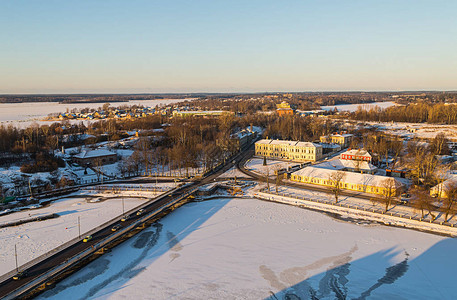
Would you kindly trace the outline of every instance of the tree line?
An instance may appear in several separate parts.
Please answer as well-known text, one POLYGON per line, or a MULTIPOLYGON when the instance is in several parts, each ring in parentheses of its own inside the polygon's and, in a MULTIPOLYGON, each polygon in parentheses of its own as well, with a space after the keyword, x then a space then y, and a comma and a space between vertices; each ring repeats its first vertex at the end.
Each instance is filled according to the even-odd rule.
POLYGON ((406 105, 399 105, 393 106, 383 109, 376 106, 368 109, 360 105, 357 110, 347 115, 351 119, 355 120, 368 121, 391 122, 391 121, 398 122, 423 123, 446 124, 457 124, 457 104, 439 103, 429 103, 422 102, 418 103, 413 103, 406 105))

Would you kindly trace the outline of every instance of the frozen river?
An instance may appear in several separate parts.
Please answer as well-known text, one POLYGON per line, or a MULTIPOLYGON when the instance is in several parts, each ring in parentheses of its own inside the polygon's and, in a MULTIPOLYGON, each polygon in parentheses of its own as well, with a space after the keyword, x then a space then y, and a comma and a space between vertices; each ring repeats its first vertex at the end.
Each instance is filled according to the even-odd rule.
POLYGON ((457 299, 453 274, 457 265, 457 241, 450 238, 414 231, 366 223, 358 224, 339 221, 323 214, 291 206, 252 199, 217 199, 204 202, 188 204, 178 209, 155 224, 88 265, 39 297, 45 299, 312 299, 457 299))
MULTIPOLYGON (((21 127, 25 127, 35 121, 38 121, 46 117, 50 114, 56 114, 64 112, 74 109, 92 108, 97 108, 103 106, 104 103, 78 103, 60 104, 57 102, 28 102, 26 103, 0 103, 0 123, 5 124, 12 124, 21 127)), ((157 105, 165 105, 184 101, 189 99, 161 99, 159 100, 134 100, 127 102, 114 102, 110 105, 117 107, 123 105, 140 105, 154 107, 157 105)), ((37 122, 41 124, 44 122, 37 122)))

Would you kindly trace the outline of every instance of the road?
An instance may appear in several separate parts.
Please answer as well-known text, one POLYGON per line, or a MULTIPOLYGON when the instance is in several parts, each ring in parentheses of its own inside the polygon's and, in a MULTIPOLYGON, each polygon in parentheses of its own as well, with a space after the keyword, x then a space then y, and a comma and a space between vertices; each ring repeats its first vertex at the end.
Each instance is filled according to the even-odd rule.
MULTIPOLYGON (((79 242, 60 251, 39 263, 30 267, 26 270, 27 276, 19 280, 14 280, 10 278, 0 283, 0 298, 5 297, 15 290, 23 286, 49 271, 55 267, 63 263, 70 258, 84 251, 113 234, 112 227, 116 224, 112 224, 103 228, 92 234, 92 239, 87 242, 79 242)), ((235 158, 231 158, 224 166, 217 171, 212 173, 201 179, 195 179, 183 187, 177 189, 155 199, 150 201, 144 208, 144 212, 140 217, 133 213, 131 214, 131 218, 123 222, 117 222, 124 227, 133 223, 146 214, 154 211, 166 204, 170 203, 178 197, 195 188, 212 182, 223 173, 229 170, 233 166, 241 160, 246 160, 245 156, 249 155, 250 151, 246 151, 239 154, 235 158)), ((250 148, 254 146, 252 144, 250 148)))
MULTIPOLYGON (((254 150, 250 150, 248 154, 241 159, 243 160, 237 161, 236 165, 237 169, 246 175, 258 181, 266 182, 266 177, 253 172, 246 169, 245 166, 247 160, 254 155, 254 150)), ((306 184, 302 183, 282 182, 282 185, 285 186, 314 191, 322 192, 332 194, 332 192, 327 188, 314 185, 306 184)), ((340 196, 348 196, 355 197, 363 199, 369 200, 374 197, 360 192, 340 190, 340 196)), ((270 175, 270 184, 274 184, 273 179, 272 181, 270 175)))

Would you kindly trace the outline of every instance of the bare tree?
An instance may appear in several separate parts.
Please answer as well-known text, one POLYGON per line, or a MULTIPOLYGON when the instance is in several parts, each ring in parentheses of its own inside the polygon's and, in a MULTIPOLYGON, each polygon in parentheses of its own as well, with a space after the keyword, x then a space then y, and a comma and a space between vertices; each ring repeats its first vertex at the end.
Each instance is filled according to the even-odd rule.
POLYGON ((342 171, 335 171, 330 174, 329 177, 330 190, 331 190, 335 198, 335 203, 338 203, 338 198, 340 194, 340 192, 342 188, 342 182, 345 177, 346 173, 342 171))
POLYGON ((355 156, 355 158, 356 159, 352 160, 354 166, 354 170, 357 172, 359 172, 363 161, 360 157, 362 155, 363 151, 361 151, 360 149, 356 151, 355 156))
POLYGON ((453 182, 446 184, 445 188, 445 194, 446 196, 443 202, 443 208, 445 215, 445 220, 447 223, 449 214, 455 215, 455 204, 457 201, 457 183, 453 182))
POLYGON ((385 212, 387 212, 392 203, 393 198, 398 194, 397 184, 394 178, 385 178, 380 184, 381 189, 382 193, 381 201, 385 206, 385 212))
POLYGON ((429 191, 425 188, 417 186, 415 186, 410 189, 412 196, 411 201, 412 199, 412 203, 411 203, 413 207, 420 210, 422 218, 426 217, 425 216, 425 210, 426 212, 426 209, 434 221, 435 220, 437 216, 433 213, 433 207, 432 203, 434 200, 430 195, 429 191))
POLYGON ((97 177, 97 181, 101 181, 100 180, 101 177, 103 181, 102 171, 102 160, 99 158, 95 159, 94 158, 92 166, 95 171, 97 177))
POLYGON ((276 193, 280 192, 279 191, 279 186, 282 184, 283 174, 280 174, 280 169, 282 168, 278 165, 276 168, 275 172, 276 176, 275 184, 276 188, 276 193))
POLYGON ((393 162, 391 168, 394 168, 403 149, 403 141, 398 137, 395 138, 395 139, 391 141, 391 145, 390 147, 393 154, 393 162))

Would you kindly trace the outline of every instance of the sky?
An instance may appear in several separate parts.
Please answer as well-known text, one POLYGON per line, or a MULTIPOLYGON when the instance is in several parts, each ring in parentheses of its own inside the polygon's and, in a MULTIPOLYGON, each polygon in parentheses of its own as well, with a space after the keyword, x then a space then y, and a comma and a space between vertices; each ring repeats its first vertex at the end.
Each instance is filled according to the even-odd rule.
POLYGON ((457 90, 457 0, 324 0, 306 1, 210 0, 206 1, 148 0, 111 1, 107 0, 1 0, 0 5, 0 93, 144 93, 318 91, 390 91, 417 90, 457 90))

